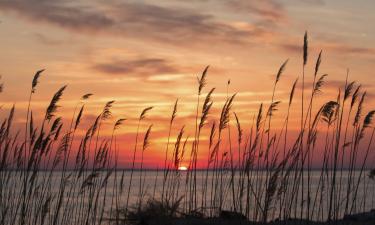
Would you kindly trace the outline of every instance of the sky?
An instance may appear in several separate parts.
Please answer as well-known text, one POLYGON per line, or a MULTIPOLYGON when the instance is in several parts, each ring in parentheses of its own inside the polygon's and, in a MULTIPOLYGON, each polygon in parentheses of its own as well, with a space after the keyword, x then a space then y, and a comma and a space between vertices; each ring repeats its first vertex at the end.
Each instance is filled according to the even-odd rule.
MULTIPOLYGON (((306 86, 311 85, 316 58, 322 49, 322 62, 319 74, 329 74, 317 104, 334 99, 339 88, 343 88, 347 69, 350 69, 349 79, 361 83, 368 93, 365 110, 370 110, 373 105, 375 52, 375 30, 372 23, 375 19, 373 0, 279 0, 245 1, 236 0, 146 1, 95 0, 91 1, 0 0, 0 72, 4 90, 0 97, 2 108, 1 115, 2 119, 12 106, 16 105, 16 122, 20 127, 25 121, 26 107, 32 79, 35 72, 40 69, 45 69, 33 99, 32 106, 36 119, 42 119, 43 113, 55 91, 63 85, 68 85, 57 114, 69 121, 81 96, 87 93, 95 94, 86 104, 82 125, 79 129, 82 134, 101 111, 107 101, 116 100, 112 109, 113 118, 106 122, 103 135, 110 136, 114 121, 119 118, 128 119, 123 127, 117 131, 122 165, 128 164, 140 112, 146 107, 154 107, 148 114, 140 129, 143 134, 149 125, 153 124, 150 147, 145 159, 147 165, 160 167, 167 140, 168 124, 175 100, 179 99, 176 122, 172 130, 172 143, 182 125, 186 125, 186 135, 193 136, 197 86, 197 78, 208 64, 207 84, 203 92, 203 97, 211 88, 216 87, 213 95, 214 105, 209 121, 217 118, 228 94, 237 93, 232 110, 237 113, 247 134, 253 117, 257 112, 260 103, 270 104, 275 76, 281 64, 289 58, 287 66, 276 89, 276 97, 281 103, 273 121, 275 130, 280 129, 285 116, 289 93, 293 82, 301 75, 303 34, 308 30, 309 46, 309 60, 306 69, 306 86)), ((290 130, 297 129, 298 117, 292 116, 290 130)), ((207 139, 209 124, 201 136, 204 143, 207 139)), ((205 158, 208 152, 205 148, 199 154, 199 158, 205 158)), ((300 107, 291 108, 293 115, 299 115, 300 107)), ((298 104, 301 94, 297 91, 295 103, 298 104)))

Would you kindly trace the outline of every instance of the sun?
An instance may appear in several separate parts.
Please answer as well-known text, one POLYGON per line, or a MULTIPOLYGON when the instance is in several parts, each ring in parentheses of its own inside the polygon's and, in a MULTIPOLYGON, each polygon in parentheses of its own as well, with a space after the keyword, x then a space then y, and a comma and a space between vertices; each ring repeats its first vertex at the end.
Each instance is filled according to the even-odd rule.
POLYGON ((182 171, 186 171, 189 169, 185 166, 181 166, 177 169, 179 170, 182 171))

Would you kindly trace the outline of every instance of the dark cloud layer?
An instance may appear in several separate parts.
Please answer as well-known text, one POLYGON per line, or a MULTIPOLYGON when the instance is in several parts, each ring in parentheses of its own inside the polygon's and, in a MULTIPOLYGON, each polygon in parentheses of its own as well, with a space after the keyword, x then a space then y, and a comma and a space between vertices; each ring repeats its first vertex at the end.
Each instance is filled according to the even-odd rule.
MULTIPOLYGON (((85 34, 100 33, 110 35, 116 35, 124 37, 139 38, 151 38, 155 40, 172 43, 188 43, 192 44, 204 41, 221 41, 231 43, 247 42, 255 37, 263 36, 267 32, 262 28, 255 26, 250 30, 243 30, 227 23, 217 22, 212 15, 201 13, 191 10, 173 7, 163 7, 141 2, 121 2, 113 1, 103 2, 98 2, 90 4, 83 4, 83 2, 38 0, 4 0, 0 2, 0 10, 4 12, 11 12, 16 13, 20 16, 29 20, 51 24, 81 34, 85 34)), ((271 14, 268 10, 266 13, 271 14)))
POLYGON ((165 59, 157 58, 137 58, 139 59, 123 60, 114 60, 109 62, 103 63, 99 63, 93 66, 93 69, 99 72, 112 75, 126 75, 130 74, 145 77, 158 74, 165 73, 175 73, 179 70, 170 63, 170 62, 165 59))
POLYGON ((87 7, 82 8, 78 5, 74 5, 69 2, 65 3, 62 1, 36 0, 4 0, 0 2, 0 10, 5 11, 12 11, 17 13, 21 16, 39 22, 46 22, 66 28, 76 30, 87 31, 99 29, 113 25, 114 21, 110 18, 94 9, 87 7))

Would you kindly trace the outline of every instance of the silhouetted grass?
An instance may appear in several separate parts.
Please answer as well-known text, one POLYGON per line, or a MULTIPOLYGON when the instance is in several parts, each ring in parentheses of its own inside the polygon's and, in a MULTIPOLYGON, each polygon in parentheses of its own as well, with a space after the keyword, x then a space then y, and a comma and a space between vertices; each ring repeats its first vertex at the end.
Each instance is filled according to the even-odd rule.
MULTIPOLYGON (((368 210, 366 202, 374 202, 374 191, 368 193, 374 186, 374 169, 366 175, 366 170, 373 161, 373 138, 375 131, 372 122, 375 111, 371 110, 363 116, 366 92, 361 90, 361 86, 349 81, 349 70, 346 77, 345 84, 331 100, 319 105, 317 99, 323 91, 327 74, 318 75, 322 58, 322 51, 318 54, 312 77, 311 94, 307 97, 305 83, 308 78, 304 68, 308 65, 308 36, 305 32, 302 52, 302 80, 298 76, 291 86, 289 101, 281 129, 274 128, 272 120, 282 102, 277 100, 276 91, 277 85, 287 67, 288 59, 277 69, 270 102, 261 103, 257 114, 253 115, 250 128, 243 124, 239 116, 232 108, 236 103, 236 94, 229 95, 230 80, 227 84, 227 95, 218 120, 211 116, 215 88, 211 87, 205 95, 209 67, 205 68, 198 80, 196 97, 195 128, 192 137, 192 145, 188 146, 189 132, 183 125, 175 135, 173 127, 178 109, 178 100, 174 103, 170 120, 161 179, 163 189, 157 190, 159 169, 154 178, 152 190, 148 191, 146 179, 149 170, 144 170, 144 155, 152 141, 150 124, 144 134, 142 147, 139 141, 146 116, 153 107, 144 108, 138 117, 135 143, 125 143, 134 147, 130 161, 129 181, 125 183, 127 172, 119 169, 119 150, 127 148, 118 147, 116 130, 127 129, 124 118, 114 119, 111 110, 116 101, 107 102, 92 124, 85 128, 79 128, 85 119, 85 107, 92 93, 83 95, 76 104, 69 124, 65 125, 66 118, 56 116, 67 86, 62 86, 53 96, 39 124, 33 119, 32 98, 36 92, 40 77, 44 70, 38 70, 32 79, 24 130, 18 130, 14 124, 15 106, 10 109, 7 116, 1 119, 0 132, 0 224, 120 224, 145 223, 149 220, 156 219, 166 225, 175 219, 240 218, 266 223, 277 218, 285 221, 290 218, 325 221, 337 221, 345 215, 368 210), (295 104, 301 108, 300 127, 297 133, 290 133, 290 120, 297 84, 301 80, 301 101, 295 104), (312 160, 318 152, 318 142, 321 147, 321 168, 315 172, 319 175, 317 184, 312 184, 312 160), (101 133, 108 122, 113 123, 109 138, 101 133), (178 171, 181 162, 189 160, 188 172, 178 171), (207 158, 202 160, 199 156, 204 144, 207 144, 207 158), (134 187, 134 171, 139 172, 139 185, 134 187), (202 132, 210 132, 208 141, 201 139, 202 132), (85 131, 83 135, 77 135, 78 128, 85 131), (198 165, 207 165, 201 172, 198 165), (137 197, 137 202, 131 201, 130 197, 137 197), (148 193, 152 193, 151 198, 145 199, 148 193), (199 185, 199 172, 203 176, 199 185), (174 135, 177 141, 172 142, 174 135), (235 126, 235 132, 230 131, 235 126)), ((1 83, 0 92, 4 89, 1 83)))

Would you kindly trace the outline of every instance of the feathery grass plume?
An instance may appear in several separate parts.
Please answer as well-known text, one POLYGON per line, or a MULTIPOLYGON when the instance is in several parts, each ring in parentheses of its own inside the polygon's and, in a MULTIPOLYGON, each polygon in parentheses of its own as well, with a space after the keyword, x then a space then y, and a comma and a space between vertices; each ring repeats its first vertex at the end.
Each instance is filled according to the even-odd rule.
POLYGON ((81 152, 77 153, 76 161, 78 165, 79 162, 81 162, 80 170, 78 174, 78 178, 80 178, 83 172, 84 166, 85 166, 86 156, 87 145, 88 141, 91 137, 91 135, 90 137, 92 127, 87 130, 85 135, 81 142, 81 143, 79 147, 79 151, 81 152))
POLYGON ((151 131, 151 129, 153 125, 151 124, 147 130, 145 136, 144 135, 143 147, 143 151, 146 150, 146 149, 149 145, 149 138, 151 131))
POLYGON ((236 113, 234 112, 233 112, 235 116, 237 128, 238 134, 238 142, 241 143, 242 141, 243 131, 241 127, 239 119, 236 113))
POLYGON ((11 109, 8 117, 7 126, 7 133, 9 133, 12 123, 14 115, 15 110, 15 106, 14 103, 11 109))
POLYGON ((172 124, 177 114, 178 99, 178 97, 175 102, 171 118, 170 120, 170 124, 172 124))
POLYGON ((180 131, 177 137, 177 139, 175 144, 174 157, 175 155, 174 164, 176 171, 179 167, 180 161, 181 161, 180 152, 179 153, 180 147, 181 139, 184 133, 184 127, 186 126, 183 126, 180 131))
POLYGON ((219 129, 222 130, 226 128, 228 124, 229 120, 229 113, 231 109, 232 105, 232 103, 236 95, 237 94, 233 94, 229 99, 227 99, 223 107, 221 114, 219 126, 219 129))
POLYGON ((362 108, 366 94, 366 92, 364 92, 361 97, 360 101, 358 105, 357 111, 355 116, 353 125, 355 125, 353 126, 357 125, 361 116, 362 110, 362 108))
POLYGON ((31 93, 35 93, 36 87, 38 83, 39 77, 40 79, 41 73, 46 69, 41 69, 43 70, 40 70, 36 72, 32 81, 32 88, 31 93))
POLYGON ((268 116, 272 116, 274 111, 277 111, 278 110, 277 107, 281 102, 282 101, 275 101, 277 102, 272 102, 270 106, 269 107, 267 114, 268 116))
POLYGON ((90 93, 83 95, 81 98, 81 100, 86 100, 90 98, 93 94, 91 93, 90 93))
POLYGON ((94 136, 94 135, 98 128, 100 117, 101 119, 101 115, 102 114, 98 115, 93 125, 92 126, 91 131, 91 135, 89 136, 94 136))
POLYGON ((114 101, 115 102, 113 99, 112 101, 108 101, 105 106, 102 113, 102 120, 104 120, 109 119, 112 115, 111 111, 110 110, 113 105, 114 101))
POLYGON ((199 88, 198 89, 198 95, 200 95, 202 90, 206 84, 206 79, 207 73, 209 66, 206 66, 206 67, 203 72, 200 78, 198 77, 197 76, 199 88))
POLYGON ((222 140, 218 140, 213 149, 211 152, 210 157, 209 163, 212 163, 215 159, 215 157, 219 149, 219 148, 221 141, 222 140))
POLYGON ((140 115, 139 120, 141 120, 145 119, 147 112, 151 110, 152 109, 153 109, 152 105, 151 107, 148 107, 143 110, 140 115))
POLYGON ((361 85, 358 85, 355 91, 353 92, 351 102, 351 108, 353 107, 356 102, 358 98, 359 90, 360 92, 361 85))
POLYGON ((313 94, 314 95, 320 92, 321 92, 321 87, 323 86, 324 82, 324 78, 329 75, 325 74, 323 74, 318 80, 315 84, 313 94))
POLYGON ((215 120, 212 124, 210 132, 209 141, 209 150, 211 147, 213 142, 214 136, 215 138, 216 128, 216 123, 215 120))
POLYGON ((354 80, 353 82, 350 82, 346 87, 344 95, 344 101, 348 99, 346 98, 349 98, 353 90, 355 84, 354 80))
POLYGON ((375 113, 375 110, 373 110, 369 112, 368 113, 365 118, 363 123, 363 127, 366 128, 370 127, 370 125, 372 122, 373 117, 375 113))
POLYGON ((322 110, 322 117, 323 121, 328 122, 326 123, 331 124, 334 115, 336 110, 339 105, 337 102, 333 101, 328 101, 330 102, 325 103, 322 110))
POLYGON ((76 130, 79 124, 83 113, 84 107, 84 106, 83 104, 77 116, 74 128, 76 130))
POLYGON ((284 71, 287 64, 289 60, 288 58, 281 66, 279 69, 279 70, 276 76, 275 84, 277 84, 283 72, 284 71))
POLYGON ((306 30, 304 37, 303 53, 303 64, 305 65, 307 64, 308 56, 308 35, 306 30))
MULTIPOLYGON (((98 165, 100 166, 96 169, 103 169, 104 167, 104 165, 102 164, 106 163, 106 159, 108 148, 108 141, 103 141, 100 145, 97 152, 96 153, 94 157, 94 165, 98 165)), ((95 166, 94 167, 95 169, 95 166)))
POLYGON ((50 132, 50 133, 54 133, 58 128, 60 126, 61 120, 63 118, 59 117, 55 119, 51 127, 50 132))
POLYGON ((298 77, 293 84, 289 98, 289 106, 291 106, 295 91, 296 85, 298 81, 298 77))
POLYGON ((50 135, 46 135, 48 136, 43 140, 42 145, 41 151, 40 154, 43 155, 43 153, 48 153, 50 149, 49 147, 47 150, 46 152, 46 150, 47 146, 51 144, 51 139, 50 135))
POLYGON ((53 139, 56 141, 59 137, 63 124, 61 123, 59 127, 58 127, 56 131, 55 136, 53 139))
POLYGON ((114 126, 114 130, 116 130, 122 125, 125 120, 126 122, 126 119, 125 118, 121 118, 117 120, 114 126))
POLYGON ((314 76, 315 77, 316 77, 319 70, 320 64, 321 64, 322 50, 321 50, 318 56, 315 67, 314 76))
POLYGON ((65 89, 66 89, 67 85, 65 85, 59 89, 55 94, 52 99, 48 107, 47 108, 46 112, 45 119, 46 120, 50 121, 59 106, 57 104, 61 98, 65 89))
POLYGON ((205 125, 207 118, 208 115, 211 108, 213 104, 212 99, 211 101, 211 96, 215 88, 212 88, 209 93, 208 93, 206 97, 202 108, 202 112, 200 121, 199 128, 200 129, 205 125))

